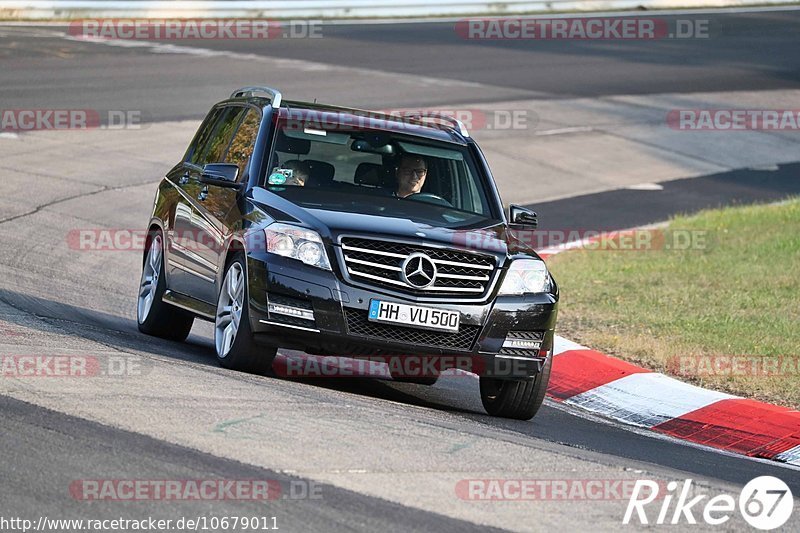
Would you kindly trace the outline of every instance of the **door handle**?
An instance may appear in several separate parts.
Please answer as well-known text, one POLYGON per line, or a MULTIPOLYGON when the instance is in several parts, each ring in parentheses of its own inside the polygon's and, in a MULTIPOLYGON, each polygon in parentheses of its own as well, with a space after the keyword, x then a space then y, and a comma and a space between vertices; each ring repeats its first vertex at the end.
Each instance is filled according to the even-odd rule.
POLYGON ((202 189, 198 195, 197 199, 200 201, 204 201, 207 199, 208 193, 208 188, 207 186, 202 189))
POLYGON ((187 184, 189 180, 190 176, 188 172, 187 172, 179 178, 178 183, 178 184, 183 185, 187 184))

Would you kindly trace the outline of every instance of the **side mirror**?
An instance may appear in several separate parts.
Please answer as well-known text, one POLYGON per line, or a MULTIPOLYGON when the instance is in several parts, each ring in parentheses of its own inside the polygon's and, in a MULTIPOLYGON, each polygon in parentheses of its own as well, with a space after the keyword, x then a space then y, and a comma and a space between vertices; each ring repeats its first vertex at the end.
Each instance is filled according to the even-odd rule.
POLYGON ((533 228, 538 228, 538 216, 534 211, 518 205, 511 204, 509 207, 509 219, 511 224, 533 228))
POLYGON ((240 168, 236 164, 222 163, 212 163, 204 166, 199 181, 205 184, 214 185, 222 187, 239 189, 242 185, 236 182, 240 168))

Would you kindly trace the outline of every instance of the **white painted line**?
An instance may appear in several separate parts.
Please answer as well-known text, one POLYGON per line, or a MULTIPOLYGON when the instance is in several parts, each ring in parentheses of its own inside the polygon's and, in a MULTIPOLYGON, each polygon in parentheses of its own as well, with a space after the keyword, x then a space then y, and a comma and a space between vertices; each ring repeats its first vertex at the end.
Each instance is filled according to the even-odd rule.
POLYGON ((265 63, 275 68, 284 68, 298 71, 319 73, 326 72, 333 72, 350 73, 355 76, 378 76, 391 79, 399 84, 445 88, 449 87, 485 89, 490 86, 480 83, 454 79, 425 76, 410 77, 399 73, 361 67, 351 67, 304 60, 279 58, 250 53, 245 53, 155 42, 96 38, 58 34, 62 39, 125 48, 140 48, 151 53, 160 54, 184 54, 205 57, 225 57, 233 59, 254 62, 265 63))
POLYGON ((572 397, 564 402, 632 425, 649 428, 681 416, 721 400, 738 398, 732 395, 702 388, 682 382, 659 373, 647 373, 632 374, 572 397))
POLYGON ((556 246, 536 251, 541 255, 552 256, 565 251, 573 249, 586 247, 596 242, 601 239, 616 235, 626 235, 638 231, 642 231, 665 228, 668 226, 669 222, 662 222, 658 223, 645 225, 634 228, 610 231, 601 233, 598 237, 586 238, 575 240, 556 246))
POLYGON ((776 456, 774 460, 782 461, 793 465, 800 466, 800 446, 796 446, 796 447, 781 453, 776 456))
POLYGON ((717 454, 742 460, 757 462, 767 465, 778 467, 800 472, 800 463, 783 463, 772 459, 753 457, 691 441, 684 440, 668 434, 652 431, 648 428, 635 427, 623 422, 612 420, 600 415, 596 415, 587 411, 578 409, 547 397, 545 398, 545 405, 581 419, 613 427, 641 436, 682 445, 693 448, 717 454))
POLYGON ((587 350, 588 348, 579 344, 559 336, 555 336, 553 354, 558 355, 567 351, 574 350, 587 350))
POLYGON ((631 185, 624 188, 629 190, 646 191, 660 191, 664 189, 663 185, 656 183, 642 183, 640 184, 631 185))
POLYGON ((748 167, 748 170, 757 171, 778 171, 780 167, 776 164, 765 164, 767 165, 756 166, 752 166, 748 167))
POLYGON ((581 240, 576 240, 560 245, 554 247, 546 248, 537 252, 541 254, 551 256, 572 249, 585 247, 587 245, 592 243, 594 239, 579 239, 581 240))
POLYGON ((12 132, 4 132, 0 133, 0 139, 4 138, 9 139, 19 139, 19 134, 12 132))
POLYGON ((574 133, 589 132, 594 131, 594 128, 587 126, 578 126, 574 127, 569 127, 539 131, 534 134, 537 136, 547 136, 567 134, 574 133))

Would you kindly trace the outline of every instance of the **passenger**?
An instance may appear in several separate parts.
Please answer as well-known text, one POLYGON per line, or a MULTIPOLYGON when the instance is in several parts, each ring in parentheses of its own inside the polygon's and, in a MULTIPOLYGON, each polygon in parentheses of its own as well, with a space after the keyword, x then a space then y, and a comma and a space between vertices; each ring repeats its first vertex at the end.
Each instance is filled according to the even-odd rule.
POLYGON ((426 179, 427 173, 427 163, 425 159, 419 156, 410 154, 404 154, 401 158, 399 164, 396 169, 397 188, 395 192, 395 196, 402 198, 415 194, 420 193, 426 179))

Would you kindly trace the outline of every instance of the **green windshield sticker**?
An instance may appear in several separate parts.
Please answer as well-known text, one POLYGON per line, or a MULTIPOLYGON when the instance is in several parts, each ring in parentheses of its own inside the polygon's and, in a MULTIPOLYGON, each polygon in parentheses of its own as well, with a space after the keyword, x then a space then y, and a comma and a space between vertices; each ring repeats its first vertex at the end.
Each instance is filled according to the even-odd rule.
POLYGON ((268 177, 268 183, 271 185, 281 185, 285 184, 287 180, 292 174, 292 169, 277 169, 268 177))

